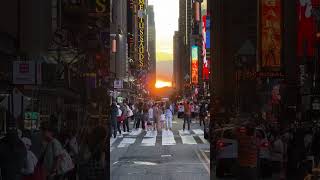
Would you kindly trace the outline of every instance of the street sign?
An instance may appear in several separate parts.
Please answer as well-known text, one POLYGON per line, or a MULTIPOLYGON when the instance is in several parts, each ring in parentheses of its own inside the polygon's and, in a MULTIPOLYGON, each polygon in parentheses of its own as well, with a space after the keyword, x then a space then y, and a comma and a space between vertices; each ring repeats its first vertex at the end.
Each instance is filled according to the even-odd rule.
POLYGON ((114 88, 117 89, 122 89, 123 87, 123 81, 121 80, 115 80, 114 83, 114 88))
POLYGON ((39 124, 39 113, 37 112, 25 112, 24 127, 26 129, 37 129, 39 124))
POLYGON ((37 120, 39 117, 39 113, 37 112, 25 112, 25 119, 28 120, 37 120))

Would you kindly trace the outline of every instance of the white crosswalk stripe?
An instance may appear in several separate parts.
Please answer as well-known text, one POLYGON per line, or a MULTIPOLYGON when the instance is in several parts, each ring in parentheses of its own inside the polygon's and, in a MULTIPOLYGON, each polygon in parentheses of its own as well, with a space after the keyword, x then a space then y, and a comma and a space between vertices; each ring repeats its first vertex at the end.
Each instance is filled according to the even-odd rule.
POLYGON ((137 138, 123 138, 123 139, 118 146, 118 148, 124 147, 128 147, 130 145, 135 143, 136 139, 137 138))
POLYGON ((199 137, 204 144, 209 144, 209 143, 204 137, 204 135, 200 135, 199 137))
POLYGON ((170 146, 179 144, 191 145, 200 144, 209 144, 209 142, 205 139, 203 134, 204 134, 202 129, 195 129, 188 131, 189 130, 182 131, 184 130, 179 130, 177 135, 173 132, 169 130, 163 130, 161 134, 162 135, 157 136, 159 132, 155 131, 147 131, 145 135, 141 136, 145 132, 141 129, 136 129, 138 130, 133 130, 129 134, 122 136, 118 136, 115 138, 110 138, 110 153, 112 150, 113 152, 115 148, 121 148, 128 147, 133 144, 137 144, 139 146, 147 146, 152 147, 156 146, 157 142, 157 139, 160 138, 162 142, 160 142, 162 146, 170 146), (137 139, 141 139, 142 137, 142 142, 137 139))
POLYGON ((199 135, 203 135, 204 133, 205 132, 201 129, 193 129, 195 130, 191 130, 196 134, 199 135))
POLYGON ((143 146, 155 146, 156 143, 157 131, 147 131, 147 133, 144 137, 141 144, 143 146))
POLYGON ((183 145, 184 144, 197 144, 197 143, 193 137, 193 135, 192 137, 190 131, 185 131, 179 130, 179 133, 181 137, 183 145))
POLYGON ((176 140, 175 142, 174 136, 172 131, 162 131, 162 145, 176 145, 176 140))
POLYGON ((131 136, 137 136, 142 133, 142 129, 138 128, 140 129, 134 130, 136 129, 132 130, 133 131, 128 134, 131 136))

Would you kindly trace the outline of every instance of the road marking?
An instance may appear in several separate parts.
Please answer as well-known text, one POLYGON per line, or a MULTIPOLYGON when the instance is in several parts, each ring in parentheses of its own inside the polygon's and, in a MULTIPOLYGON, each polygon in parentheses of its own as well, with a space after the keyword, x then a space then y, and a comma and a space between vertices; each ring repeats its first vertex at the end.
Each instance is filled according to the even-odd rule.
POLYGON ((117 140, 117 136, 116 138, 111 137, 113 138, 110 138, 110 146, 112 146, 112 144, 117 140))
POLYGON ((186 135, 190 135, 190 131, 186 130, 185 131, 181 130, 179 130, 180 137, 181 136, 186 135))
POLYGON ((162 131, 162 145, 176 145, 176 140, 175 142, 174 136, 172 132, 173 131, 162 131))
POLYGON ((202 141, 204 144, 209 144, 209 142, 205 139, 203 135, 199 135, 201 136, 198 136, 202 141))
MULTIPOLYGON (((200 150, 201 153, 205 159, 206 161, 209 164, 209 167, 210 167, 210 161, 209 158, 207 156, 202 150, 200 150)), ((209 169, 210 169, 210 168, 209 169)))
POLYGON ((207 171, 210 177, 210 170, 207 165, 207 163, 205 163, 205 162, 201 157, 201 156, 198 151, 199 150, 195 150, 196 154, 203 165, 204 167, 207 171))
POLYGON ((143 139, 142 142, 141 146, 155 146, 156 143, 157 131, 147 131, 147 133, 143 139))
POLYGON ((181 136, 182 142, 184 144, 197 144, 197 143, 193 137, 194 136, 181 136))
POLYGON ((123 139, 118 146, 118 148, 124 147, 128 147, 129 145, 134 144, 134 142, 137 140, 134 138, 123 138, 123 139))
POLYGON ((141 134, 142 130, 142 129, 139 128, 138 130, 133 129, 131 133, 128 135, 132 136, 136 136, 140 134, 141 134))
POLYGON ((173 155, 161 155, 161 157, 171 157, 173 155))
POLYGON ((203 135, 204 133, 205 132, 201 129, 193 129, 192 131, 197 135, 203 135))
POLYGON ((153 166, 157 165, 157 163, 149 162, 139 161, 135 161, 132 163, 139 165, 144 165, 153 166))

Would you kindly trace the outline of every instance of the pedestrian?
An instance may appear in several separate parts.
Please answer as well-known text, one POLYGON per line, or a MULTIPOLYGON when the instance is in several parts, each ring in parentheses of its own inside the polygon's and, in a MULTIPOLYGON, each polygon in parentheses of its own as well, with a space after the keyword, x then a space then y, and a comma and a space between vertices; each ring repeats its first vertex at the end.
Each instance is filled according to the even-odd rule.
POLYGON ((195 104, 191 102, 190 104, 191 118, 192 119, 196 118, 195 117, 195 104))
POLYGON ((184 112, 184 107, 182 103, 181 102, 178 106, 178 118, 183 118, 184 112))
POLYGON ((45 169, 47 173, 47 179, 50 180, 60 180, 62 179, 69 173, 70 169, 73 169, 72 165, 69 161, 68 164, 65 160, 67 154, 66 153, 61 144, 54 136, 54 131, 55 131, 54 127, 49 124, 50 123, 46 123, 41 126, 41 132, 43 136, 44 144, 42 151, 44 155, 43 164, 45 169), (63 171, 66 169, 62 169, 62 167, 66 167, 67 171, 63 171))
POLYGON ((161 113, 158 105, 157 103, 153 105, 155 106, 153 108, 154 120, 154 130, 158 130, 159 128, 160 117, 161 113))
POLYGON ((140 126, 141 123, 141 127, 144 131, 145 129, 145 107, 144 103, 140 102, 137 110, 138 111, 137 114, 137 123, 136 128, 138 129, 140 126))
POLYGON ((154 125, 154 117, 153 106, 151 105, 149 105, 148 112, 147 128, 148 131, 151 131, 153 129, 154 125))
POLYGON ((104 127, 98 126, 93 129, 89 135, 88 142, 89 157, 87 157, 85 161, 82 163, 80 168, 81 170, 81 176, 79 176, 79 180, 103 180, 107 179, 106 174, 106 163, 105 159, 106 155, 106 139, 107 133, 104 127))
POLYGON ((252 124, 248 124, 244 126, 246 127, 235 128, 236 132, 235 132, 238 142, 238 160, 237 179, 240 180, 256 180, 257 178, 257 167, 259 144, 258 140, 255 136, 254 134, 255 130, 254 126, 252 124))
POLYGON ((162 131, 165 127, 164 126, 164 124, 166 120, 165 109, 162 107, 161 106, 160 115, 161 113, 160 118, 160 127, 162 131))
MULTIPOLYGON (((70 130, 68 133, 67 139, 64 145, 64 147, 67 151, 71 157, 73 161, 76 165, 78 163, 79 147, 77 138, 77 134, 75 130, 70 130)), ((68 180, 76 180, 76 176, 77 168, 76 166, 73 170, 68 173, 66 177, 67 177, 68 180)))
POLYGON ((200 106, 199 114, 199 118, 200 126, 202 125, 202 121, 204 126, 205 126, 205 118, 207 114, 207 110, 206 109, 205 104, 203 101, 200 106))
POLYGON ((120 130, 121 125, 123 122, 123 115, 121 114, 123 114, 121 109, 119 105, 117 105, 118 112, 117 119, 117 127, 120 137, 121 135, 121 128, 120 130))
POLYGON ((30 150, 32 143, 30 139, 25 137, 21 138, 21 139, 25 146, 27 151, 27 156, 26 160, 25 165, 22 170, 22 174, 24 175, 23 179, 26 180, 32 180, 33 174, 34 174, 34 170, 37 164, 38 160, 34 153, 30 150))
POLYGON ((275 132, 274 135, 274 141, 272 142, 271 153, 271 157, 273 170, 274 176, 278 179, 280 178, 280 174, 283 167, 282 168, 284 153, 284 145, 280 135, 278 132, 275 132))
MULTIPOLYGON (((113 137, 116 138, 117 132, 117 126, 118 128, 117 123, 118 125, 117 121, 117 117, 119 112, 118 113, 118 108, 115 101, 114 101, 111 106, 110 112, 110 116, 111 124, 112 131, 109 132, 113 132, 113 137)), ((121 135, 121 130, 119 132, 121 135)))
POLYGON ((172 129, 172 124, 173 114, 174 114, 172 106, 168 103, 166 107, 165 113, 166 119, 166 130, 170 129, 171 131, 172 129))
POLYGON ((185 131, 185 127, 187 121, 188 124, 188 130, 190 130, 191 112, 191 108, 189 102, 186 102, 184 106, 184 120, 183 127, 183 131, 185 131))
POLYGON ((123 131, 126 132, 126 130, 129 134, 129 122, 128 117, 129 115, 128 108, 126 103, 123 103, 120 107, 122 112, 123 126, 123 131))
MULTIPOLYGON (((22 178, 22 170, 27 159, 27 151, 25 146, 21 140, 18 136, 17 128, 13 127, 9 127, 7 133, 4 138, 0 139, 0 164, 1 174, 2 180, 21 180, 22 178)), ((11 121, 15 121, 12 117, 11 121)))

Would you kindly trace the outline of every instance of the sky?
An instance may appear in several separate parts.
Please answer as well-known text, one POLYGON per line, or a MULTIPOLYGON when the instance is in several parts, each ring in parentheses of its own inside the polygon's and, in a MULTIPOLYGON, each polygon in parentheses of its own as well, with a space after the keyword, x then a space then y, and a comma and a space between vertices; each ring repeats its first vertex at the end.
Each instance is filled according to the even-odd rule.
POLYGON ((173 39, 174 31, 178 30, 179 5, 179 0, 148 0, 149 5, 153 5, 154 7, 156 31, 156 41, 157 63, 157 78, 168 81, 171 81, 172 71, 173 67, 172 63, 173 57, 173 39))

